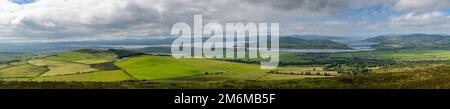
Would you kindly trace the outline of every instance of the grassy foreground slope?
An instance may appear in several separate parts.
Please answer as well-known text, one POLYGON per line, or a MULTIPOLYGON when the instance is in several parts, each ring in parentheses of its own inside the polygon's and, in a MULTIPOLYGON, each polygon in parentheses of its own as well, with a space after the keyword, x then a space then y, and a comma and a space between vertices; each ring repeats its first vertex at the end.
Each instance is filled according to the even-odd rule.
MULTIPOLYGON (((211 82, 203 81, 189 81, 185 82, 173 81, 166 81, 162 82, 158 81, 132 82, 109 82, 105 83, 93 82, 0 82, 0 88, 8 89, 15 88, 46 88, 75 89, 97 89, 101 88, 122 89, 139 89, 143 88, 156 89, 450 89, 450 68, 449 63, 443 63, 443 66, 431 67, 427 67, 427 69, 409 71, 403 72, 378 73, 361 75, 355 75, 341 76, 326 78, 313 78, 281 80, 264 81, 246 80, 240 80, 218 81, 211 82)), ((427 62, 420 65, 424 65, 427 66, 427 62)))
MULTIPOLYGON (((12 64, 1 70, 12 70, 2 74, 14 75, 17 74, 24 76, 24 78, 1 78, 0 88, 108 88, 152 88, 189 89, 193 88, 212 89, 270 89, 274 88, 289 89, 320 88, 341 88, 345 89, 350 88, 386 88, 390 89, 401 88, 450 88, 450 61, 443 60, 437 61, 427 61, 407 62, 406 64, 392 65, 375 69, 373 73, 353 75, 338 75, 334 76, 312 75, 300 75, 278 74, 266 73, 270 70, 261 70, 257 64, 248 64, 205 59, 174 59, 168 56, 141 56, 135 57, 113 63, 105 64, 105 66, 117 65, 123 69, 99 69, 100 71, 89 65, 63 61, 58 61, 42 59, 36 59, 28 61, 30 64, 23 62, 12 64), (47 68, 56 75, 40 76, 33 79, 33 75, 39 75, 39 73, 28 73, 32 67, 47 68), (93 69, 96 71, 76 73, 81 69, 93 69), (127 81, 134 80, 133 76, 139 80, 147 79, 147 81, 127 81), (74 64, 83 66, 75 68, 66 66, 71 66, 74 64), (20 72, 8 74, 13 71, 20 72), (13 81, 23 81, 21 82, 11 82, 13 81)), ((303 58, 290 58, 293 59, 307 59, 313 57, 321 58, 328 57, 350 57, 385 58, 398 57, 399 61, 411 59, 417 59, 413 57, 421 57, 433 60, 436 56, 442 60, 448 57, 438 55, 446 55, 448 51, 405 51, 384 51, 348 53, 328 54, 290 54, 289 56, 303 58)), ((336 74, 336 72, 322 70, 323 66, 283 66, 278 69, 282 73, 316 72, 336 74)))
POLYGON ((70 81, 89 82, 113 82, 122 81, 133 80, 133 78, 125 74, 123 71, 119 70, 113 70, 111 71, 98 71, 90 73, 81 74, 71 75, 56 76, 44 77, 39 77, 32 80, 34 81, 70 81))

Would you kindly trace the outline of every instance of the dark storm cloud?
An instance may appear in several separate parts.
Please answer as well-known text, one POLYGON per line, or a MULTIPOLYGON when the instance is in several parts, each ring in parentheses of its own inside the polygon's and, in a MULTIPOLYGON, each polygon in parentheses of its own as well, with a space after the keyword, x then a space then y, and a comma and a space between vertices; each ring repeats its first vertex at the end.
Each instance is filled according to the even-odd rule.
POLYGON ((317 12, 326 12, 335 14, 336 13, 342 10, 346 9, 350 7, 350 0, 248 0, 245 2, 249 2, 250 4, 259 5, 265 5, 273 7, 275 9, 281 9, 285 11, 298 10, 308 11, 317 12))

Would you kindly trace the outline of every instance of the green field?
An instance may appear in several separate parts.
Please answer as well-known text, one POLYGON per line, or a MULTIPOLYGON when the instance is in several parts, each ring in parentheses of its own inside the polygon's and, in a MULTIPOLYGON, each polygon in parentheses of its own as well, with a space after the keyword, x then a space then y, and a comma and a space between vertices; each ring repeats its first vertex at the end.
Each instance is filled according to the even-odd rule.
POLYGON ((265 81, 282 80, 296 80, 301 79, 318 78, 330 78, 334 76, 328 76, 312 75, 294 75, 278 74, 269 74, 267 75, 262 77, 257 80, 260 81, 265 81))
POLYGON ((45 67, 40 67, 28 64, 21 64, 23 65, 14 66, 6 68, 0 70, 0 77, 3 78, 16 78, 21 77, 19 78, 32 77, 36 77, 48 71, 49 70, 45 67))
POLYGON ((86 64, 95 64, 99 63, 110 62, 115 58, 118 56, 116 54, 105 51, 97 50, 92 50, 82 49, 84 50, 79 50, 67 52, 60 53, 54 56, 52 56, 45 59, 56 61, 65 61, 76 62, 86 64))
POLYGON ((72 62, 87 64, 97 64, 102 63, 111 62, 111 60, 77 60, 79 61, 74 61, 72 62))
MULTIPOLYGON (((263 80, 261 81, 272 80, 286 80, 304 78, 311 78, 324 77, 326 76, 308 75, 301 75, 279 74, 274 74, 266 73, 272 70, 264 70, 260 69, 260 65, 254 64, 247 64, 231 62, 213 60, 203 59, 180 59, 180 62, 191 65, 202 67, 208 69, 212 69, 225 72, 222 74, 196 75, 192 76, 168 79, 164 81, 219 81, 242 80, 254 80, 258 81, 263 80)), ((286 68, 281 66, 278 70, 282 69, 284 70, 289 69, 290 71, 301 72, 305 72, 310 70, 310 67, 292 67, 286 68)))
POLYGON ((412 61, 431 60, 450 60, 450 50, 385 50, 383 51, 361 52, 351 53, 341 53, 329 54, 333 57, 355 57, 366 58, 385 59, 391 59, 403 61, 412 61))
POLYGON ((249 64, 245 64, 229 62, 212 60, 202 59, 181 59, 180 62, 186 64, 199 67, 205 69, 209 69, 217 71, 223 72, 223 74, 212 74, 204 75, 206 74, 186 77, 176 78, 172 78, 169 80, 174 81, 216 81, 237 80, 254 80, 263 76, 267 74, 268 70, 260 70, 259 65, 249 64))
POLYGON ((57 76, 43 77, 39 77, 32 80, 34 81, 74 81, 93 82, 113 82, 122 81, 133 80, 133 78, 125 74, 123 71, 119 70, 114 70, 112 71, 98 71, 91 73, 80 74, 72 75, 57 76))
POLYGON ((107 51, 95 50, 76 50, 78 51, 66 52, 54 56, 31 59, 27 61, 19 61, 6 64, 1 64, 0 71, 0 77, 1 81, 7 81, 13 84, 17 84, 10 81, 47 83, 51 84, 56 83, 69 83, 75 86, 81 85, 71 82, 80 82, 93 85, 84 87, 105 87, 95 85, 102 85, 114 87, 133 88, 295 88, 363 88, 367 87, 390 88, 401 87, 406 84, 413 86, 430 88, 430 84, 422 84, 418 82, 443 82, 439 79, 446 79, 437 76, 448 77, 448 69, 446 69, 450 64, 450 50, 389 50, 366 52, 342 53, 281 53, 282 64, 289 63, 294 65, 279 66, 279 68, 272 70, 261 70, 258 62, 250 60, 232 62, 228 60, 196 59, 175 59, 170 56, 153 56, 149 55, 133 56, 122 59, 115 59, 116 55, 107 51), (366 63, 373 63, 367 65, 389 65, 369 67, 371 71, 367 74, 349 75, 338 73, 339 70, 332 69, 329 66, 330 62, 344 67, 333 67, 336 68, 341 68, 348 71, 357 68, 366 63), (385 61, 375 61, 371 59, 388 60, 395 60, 396 64, 386 64, 385 61), (109 55, 104 57, 100 55, 109 55))
POLYGON ((325 68, 321 67, 310 67, 306 66, 300 67, 292 66, 289 66, 285 67, 280 67, 276 70, 279 70, 277 71, 284 74, 288 74, 290 73, 295 74, 304 73, 308 72, 312 74, 316 74, 318 73, 323 75, 325 73, 332 75, 337 75, 339 74, 335 71, 327 71, 323 69, 325 68))
POLYGON ((2 69, 8 67, 8 64, 0 64, 0 69, 2 69))
POLYGON ((395 51, 380 51, 376 52, 377 57, 380 58, 391 58, 399 60, 405 60, 409 61, 414 60, 437 60, 450 60, 450 50, 397 50, 395 51))
MULTIPOLYGON (((338 63, 338 62, 342 63, 357 62, 357 61, 364 62, 371 62, 366 59, 372 59, 372 61, 378 60, 381 61, 389 60, 398 61, 436 61, 440 60, 444 61, 446 60, 450 60, 450 50, 423 50, 405 49, 403 50, 391 50, 369 51, 363 52, 341 53, 281 53, 280 58, 281 62, 280 65, 310 65, 338 63)), ((245 62, 256 62, 260 60, 251 59, 253 60, 245 60, 245 62)))
MULTIPOLYGON (((86 61, 82 64, 81 60, 73 62, 63 61, 49 60, 49 58, 41 59, 35 59, 24 62, 19 62, 12 64, 8 67, 0 70, 1 77, 4 77, 11 81, 17 80, 48 81, 79 81, 102 82, 108 82, 132 80, 137 79, 137 80, 168 81, 217 81, 240 80, 283 80, 288 79, 317 78, 325 76, 311 75, 300 75, 278 74, 268 74, 269 70, 261 70, 259 65, 255 64, 247 64, 214 60, 204 59, 175 59, 169 56, 142 56, 138 57, 135 57, 109 64, 100 64, 95 67, 88 65, 87 64, 99 63, 103 63, 108 61, 95 60, 96 58, 91 57, 92 60, 86 61), (114 64, 121 68, 114 68, 114 64)), ((311 71, 313 67, 282 67, 279 71, 302 72, 311 71)), ((75 59, 67 56, 64 56, 68 59, 75 59)), ((320 66, 317 71, 322 71, 320 66)))
MULTIPOLYGON (((149 80, 177 81, 215 81, 238 80, 256 80, 263 77, 273 75, 266 73, 271 70, 261 70, 259 65, 253 64, 247 64, 230 62, 213 60, 203 59, 175 59, 171 57, 167 56, 142 56, 140 57, 133 58, 126 60, 117 62, 116 65, 122 68, 132 75, 136 78, 142 80, 142 79, 149 80)), ((301 78, 316 77, 318 76, 291 75, 278 75, 280 76, 270 77, 274 79, 283 78, 301 78)))
MULTIPOLYGON (((111 62, 117 55, 106 51, 96 50, 76 50, 78 51, 65 52, 49 57, 42 59, 34 59, 27 62, 31 64, 23 62, 19 62, 1 70, 2 77, 18 77, 27 78, 39 76, 35 81, 93 81, 104 82, 121 81, 135 79, 140 80, 163 81, 219 81, 242 80, 255 80, 260 81, 283 80, 291 80, 311 78, 326 78, 340 76, 336 71, 328 71, 324 70, 323 65, 291 66, 280 66, 275 73, 267 73, 272 70, 261 70, 259 64, 251 64, 205 59, 175 59, 169 56, 142 56, 134 57, 116 62, 111 62), (97 64, 100 63, 109 63, 111 64, 97 64), (105 73, 107 72, 117 72, 115 73, 105 73), (110 76, 105 76, 108 74, 113 74, 110 76), (89 64, 96 65, 91 67, 89 64)), ((307 63, 316 62, 320 64, 322 58, 328 57, 343 60, 349 60, 356 57, 367 59, 394 59, 399 61, 424 60, 443 60, 450 59, 450 50, 391 50, 387 51, 358 52, 350 53, 336 53, 328 54, 324 53, 318 54, 294 53, 282 53, 281 57, 282 62, 307 63)), ((387 68, 373 69, 373 71, 384 73, 394 71, 398 72, 413 71, 420 69, 418 67, 412 68, 401 67, 397 68, 393 67, 387 70, 387 68)), ((333 60, 326 60, 323 62, 333 62, 333 60)))
POLYGON ((16 62, 22 60, 29 59, 36 56, 37 55, 32 54, 22 53, 4 53, 0 52, 0 64, 4 64, 10 62, 16 62))
POLYGON ((36 66, 48 67, 49 71, 48 71, 41 75, 42 76, 51 76, 66 75, 70 74, 87 73, 92 72, 98 70, 92 68, 87 65, 75 63, 58 61, 55 61, 43 59, 34 59, 36 60, 31 60, 27 62, 29 63, 36 66))
POLYGON ((177 60, 170 57, 154 56, 141 56, 143 57, 138 57, 129 59, 127 60, 116 62, 115 64, 125 70, 136 78, 142 80, 160 79, 169 78, 173 78, 187 76, 203 74, 206 72, 218 72, 218 70, 202 68, 202 67, 185 64, 181 63, 177 60))

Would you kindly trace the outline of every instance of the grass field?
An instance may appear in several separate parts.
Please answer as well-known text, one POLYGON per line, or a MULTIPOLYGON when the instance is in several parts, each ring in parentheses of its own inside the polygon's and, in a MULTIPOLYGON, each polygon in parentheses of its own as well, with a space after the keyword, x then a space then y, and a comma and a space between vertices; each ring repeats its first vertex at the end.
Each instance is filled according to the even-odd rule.
POLYGON ((337 75, 337 72, 335 71, 327 71, 323 69, 325 68, 321 67, 317 67, 301 66, 302 67, 294 66, 288 66, 286 67, 281 67, 277 69, 279 72, 284 73, 292 73, 297 74, 303 72, 309 72, 313 74, 320 73, 322 74, 327 73, 334 75, 337 75))
POLYGON ((424 71, 435 70, 440 67, 447 66, 448 63, 441 63, 437 62, 433 63, 413 63, 409 62, 411 63, 406 63, 402 65, 396 65, 388 67, 380 68, 373 69, 374 72, 379 73, 394 73, 411 72, 424 71))
MULTIPOLYGON (((15 88, 13 89, 22 88, 34 88, 38 89, 45 88, 49 88, 56 89, 54 88, 69 89, 73 88, 80 89, 97 89, 101 88, 104 89, 108 88, 117 89, 139 89, 143 88, 158 89, 450 89, 450 67, 448 63, 446 65, 431 69, 425 70, 418 70, 406 72, 388 73, 378 73, 359 75, 349 75, 324 78, 314 78, 310 79, 306 78, 292 78, 281 80, 259 81, 240 80, 218 81, 214 81, 210 82, 201 80, 197 81, 157 81, 135 82, 107 82, 103 83, 95 82, 35 82, 31 81, 25 82, 0 82, 0 88, 4 88, 8 89, 15 88)), ((272 75, 276 77, 280 75, 272 75)))
POLYGON ((160 79, 169 78, 173 78, 187 76, 202 74, 206 72, 217 72, 218 70, 202 68, 202 67, 190 65, 181 63, 177 60, 170 57, 160 56, 141 56, 143 57, 139 57, 133 58, 123 61, 116 62, 115 64, 125 70, 136 78, 142 80, 160 79))
POLYGON ((296 80, 300 79, 315 78, 330 78, 335 76, 328 76, 312 75, 294 75, 278 74, 269 74, 267 75, 262 77, 257 80, 260 81, 265 81, 282 80, 296 80))
POLYGON ((106 65, 103 67, 114 67, 114 64, 122 68, 122 70, 114 69, 104 69, 101 71, 90 67, 89 63, 101 63, 102 59, 93 59, 71 60, 71 62, 64 60, 59 61, 43 59, 36 59, 25 62, 16 62, 5 66, 0 72, 1 81, 9 81, 7 82, 0 82, 0 88, 107 88, 189 88, 221 89, 234 88, 254 89, 265 88, 299 89, 308 88, 339 88, 337 89, 355 88, 450 88, 449 80, 450 76, 450 61, 425 61, 423 60, 450 59, 446 56, 450 51, 442 50, 400 50, 396 51, 383 51, 327 54, 288 54, 283 56, 287 56, 294 57, 289 61, 307 61, 312 57, 357 57, 395 59, 402 62, 386 67, 371 68, 375 73, 352 75, 337 74, 335 71, 327 71, 323 70, 324 66, 316 65, 280 66, 276 71, 287 73, 285 74, 280 74, 266 73, 271 70, 261 70, 259 64, 248 64, 215 60, 203 59, 174 59, 168 56, 143 56, 131 58, 106 65), (330 73, 332 76, 319 75, 315 75, 314 72, 326 73, 330 73), (311 72, 311 75, 298 75, 299 72, 311 72), (134 82, 135 78, 148 81, 134 82))
POLYGON ((8 67, 8 64, 0 64, 0 69, 2 69, 8 67))
POLYGON ((34 59, 36 60, 31 60, 27 62, 29 63, 36 66, 46 66, 50 70, 41 75, 42 76, 54 76, 72 74, 83 73, 96 71, 97 69, 90 68, 88 65, 74 63, 68 62, 55 61, 43 59, 34 59))
POLYGON ((111 62, 111 60, 77 60, 79 61, 74 61, 72 62, 87 64, 97 64, 102 63, 111 62))
POLYGON ((87 64, 95 64, 99 63, 110 62, 115 58, 118 56, 116 54, 105 51, 95 50, 77 50, 75 51, 65 52, 57 54, 56 56, 52 56, 45 59, 56 61, 64 61, 77 62, 87 64))
MULTIPOLYGON (((301 75, 279 74, 272 74, 266 73, 271 70, 264 70, 260 69, 260 65, 254 64, 247 64, 231 62, 213 60, 203 59, 180 59, 180 62, 190 65, 198 66, 207 69, 212 69, 225 72, 222 74, 216 75, 212 74, 208 75, 197 75, 185 77, 176 78, 172 78, 165 81, 223 81, 246 80, 254 80, 258 81, 275 80, 288 80, 304 78, 313 78, 324 77, 326 76, 308 75, 301 75)), ((287 70, 299 72, 312 70, 312 67, 292 67, 286 68, 281 66, 278 70, 282 69, 287 70)))
POLYGON ((189 76, 190 77, 173 78, 169 79, 169 81, 218 81, 239 80, 256 80, 266 75, 269 70, 261 70, 259 65, 253 64, 247 64, 230 62, 214 60, 202 59, 180 59, 179 61, 182 63, 194 66, 200 67, 206 69, 210 69, 220 71, 224 73, 222 74, 217 74, 201 75, 189 76))
POLYGON ((384 51, 376 51, 366 52, 346 53, 339 53, 331 54, 332 57, 354 57, 367 58, 386 59, 391 59, 405 61, 412 61, 431 60, 450 60, 450 50, 388 50, 384 51))
POLYGON ((0 70, 0 77, 1 81, 24 81, 45 82, 49 81, 56 82, 111 82, 119 84, 118 81, 141 80, 147 80, 140 83, 150 83, 152 85, 136 83, 125 84, 131 87, 150 87, 207 88, 250 88, 254 87, 259 88, 321 88, 374 87, 400 87, 399 84, 420 84, 417 82, 422 82, 431 81, 435 82, 442 78, 433 76, 442 75, 446 77, 449 70, 442 71, 439 69, 445 69, 450 63, 430 61, 425 60, 450 60, 450 50, 397 50, 347 53, 334 53, 330 54, 322 53, 317 54, 295 53, 282 53, 281 59, 291 62, 303 62, 318 61, 313 59, 327 59, 330 57, 339 57, 336 59, 351 59, 355 57, 361 58, 380 59, 393 59, 399 61, 396 65, 392 65, 388 67, 378 67, 371 69, 375 73, 352 76, 339 74, 335 71, 327 71, 322 68, 326 65, 307 65, 281 66, 275 70, 278 73, 268 73, 272 70, 262 70, 258 64, 249 64, 225 61, 205 59, 175 59, 169 56, 151 56, 147 55, 131 58, 116 62, 111 61, 118 56, 105 51, 91 50, 76 50, 78 51, 66 52, 54 56, 26 61, 20 61, 7 64, 0 64, 4 66, 0 70), (444 74, 436 73, 437 72, 444 72, 444 74), (386 83, 384 80, 391 81, 386 83), (367 85, 376 85, 374 86, 365 86, 367 85), (307 72, 311 74, 304 74, 307 72), (368 83, 371 81, 375 83, 368 83))
POLYGON ((91 73, 80 74, 72 75, 57 76, 43 77, 39 77, 32 80, 34 81, 72 81, 91 82, 113 82, 122 81, 133 80, 133 78, 125 74, 123 71, 119 70, 114 70, 112 71, 98 71, 91 73))
POLYGON ((45 67, 41 67, 28 64, 22 64, 24 65, 13 66, 6 68, 0 70, 0 77, 6 78, 10 78, 21 77, 21 78, 28 77, 36 77, 42 74, 43 73, 48 71, 49 70, 45 67))
POLYGON ((328 73, 335 75, 337 75, 336 72, 330 71, 325 71, 320 67, 281 67, 278 69, 282 71, 297 72, 315 72, 311 75, 301 75, 279 74, 272 74, 266 73, 271 70, 264 70, 260 69, 260 65, 254 64, 247 64, 223 61, 204 59, 174 59, 170 57, 164 56, 145 56, 141 57, 133 58, 125 61, 118 62, 115 64, 124 69, 130 73, 130 74, 139 79, 155 80, 168 81, 217 81, 240 80, 286 80, 295 79, 308 78, 331 77, 329 76, 323 76, 323 74, 328 73), (321 73, 322 75, 315 75, 315 73, 321 73), (205 74, 204 72, 209 72, 209 74, 205 74), (222 72, 224 73, 216 74, 218 72, 222 72), (195 68, 195 70, 191 69, 195 68), (315 71, 312 69, 316 69, 315 71))
MULTIPOLYGON (((344 53, 281 53, 280 56, 281 63, 287 63, 304 64, 308 65, 312 63, 323 63, 323 64, 336 62, 337 61, 347 61, 355 59, 353 58, 366 59, 388 60, 403 61, 416 61, 439 60, 450 60, 450 50, 421 50, 405 49, 403 50, 393 50, 371 51, 360 52, 344 53)), ((258 61, 257 59, 252 61, 258 61)))
POLYGON ((414 60, 450 60, 450 50, 397 50, 395 51, 379 51, 375 52, 378 58, 391 58, 399 60, 405 60, 409 61, 414 60))
POLYGON ((10 78, 0 78, 1 81, 9 81, 24 82, 28 82, 32 81, 33 78, 26 78, 22 77, 18 78, 12 77, 10 78))
POLYGON ((21 53, 4 53, 0 52, 0 63, 4 63, 10 61, 14 61, 27 59, 37 56, 33 54, 21 53))

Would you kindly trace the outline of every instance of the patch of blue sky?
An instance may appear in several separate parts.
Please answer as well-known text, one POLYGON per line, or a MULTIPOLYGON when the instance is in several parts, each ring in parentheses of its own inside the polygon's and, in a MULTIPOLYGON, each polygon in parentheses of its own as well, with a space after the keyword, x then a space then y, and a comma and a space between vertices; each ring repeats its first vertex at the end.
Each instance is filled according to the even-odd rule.
POLYGON ((450 13, 450 8, 447 8, 446 10, 445 8, 443 12, 447 14, 448 16, 450 13))
POLYGON ((337 19, 345 20, 346 21, 370 21, 374 22, 381 21, 385 21, 389 19, 391 15, 392 16, 394 16, 397 14, 401 14, 384 7, 386 6, 379 5, 378 6, 370 7, 369 8, 353 9, 348 10, 341 15, 342 16, 337 17, 337 19))
POLYGON ((297 19, 301 21, 304 24, 318 24, 331 21, 349 22, 349 23, 353 22, 353 23, 357 22, 361 22, 365 21, 370 22, 382 22, 390 20, 391 17, 399 16, 405 13, 402 12, 398 12, 391 9, 385 6, 381 5, 376 5, 378 6, 368 7, 367 8, 351 9, 343 10, 344 12, 329 16, 325 17, 310 18, 306 18, 298 17, 297 19))
POLYGON ((19 4, 27 4, 35 2, 35 0, 9 0, 12 2, 19 4))

